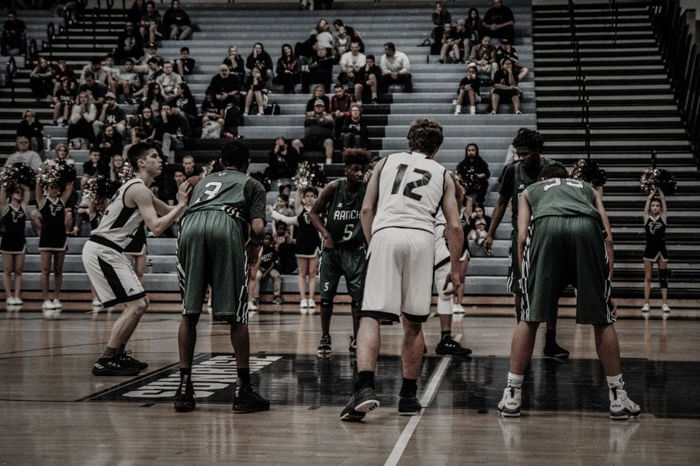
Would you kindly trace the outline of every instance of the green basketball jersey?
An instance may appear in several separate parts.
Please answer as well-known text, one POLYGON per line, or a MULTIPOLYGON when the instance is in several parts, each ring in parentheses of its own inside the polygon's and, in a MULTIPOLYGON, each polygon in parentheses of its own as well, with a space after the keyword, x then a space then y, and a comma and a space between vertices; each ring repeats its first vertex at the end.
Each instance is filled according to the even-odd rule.
POLYGON ((329 232, 336 246, 345 246, 362 244, 364 240, 360 218, 361 209, 366 189, 366 184, 362 182, 354 198, 351 198, 347 190, 347 178, 340 178, 336 182, 335 194, 327 206, 326 217, 326 228, 329 232))
MULTIPOLYGON (((518 204, 520 194, 530 185, 538 181, 539 175, 539 171, 537 177, 530 177, 522 165, 519 162, 514 165, 514 182, 513 186, 514 190, 511 200, 512 213, 511 220, 514 229, 517 230, 518 204)), ((542 168, 550 165, 559 164, 557 161, 544 158, 544 164, 542 168)))
POLYGON ((595 205, 595 197, 592 185, 580 180, 557 178, 554 178, 535 183, 527 188, 532 212, 533 221, 546 216, 562 216, 573 217, 588 216, 600 220, 600 215, 595 205))

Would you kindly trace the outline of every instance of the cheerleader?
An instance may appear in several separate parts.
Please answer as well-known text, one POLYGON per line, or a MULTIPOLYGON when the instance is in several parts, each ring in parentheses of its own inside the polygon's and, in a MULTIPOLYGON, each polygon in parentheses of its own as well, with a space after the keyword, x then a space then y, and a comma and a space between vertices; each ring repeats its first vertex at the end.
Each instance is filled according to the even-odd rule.
POLYGON ((67 237, 65 225, 66 205, 73 192, 73 182, 67 183, 63 192, 58 181, 53 181, 48 184, 45 191, 37 179, 36 192, 36 200, 41 220, 41 231, 39 243, 39 248, 41 260, 41 282, 43 297, 42 309, 45 317, 50 318, 61 312, 62 306, 60 298, 63 276, 63 265, 66 253, 67 237), (50 299, 49 290, 49 282, 53 261, 54 285, 53 299, 50 299))
POLYGON ((641 309, 644 314, 650 311, 649 305, 653 264, 657 262, 659 271, 659 278, 662 300, 662 310, 665 314, 670 312, 670 308, 667 303, 669 270, 668 269, 668 255, 666 246, 665 235, 668 214, 665 196, 661 190, 656 189, 647 196, 644 212, 644 226, 646 238, 646 245, 644 253, 644 298, 645 302, 641 309))
POLYGON ((142 221, 135 233, 132 240, 124 249, 124 255, 128 257, 140 282, 143 284, 146 264, 147 251, 146 244, 146 231, 144 222, 142 221))
POLYGON ((295 201, 295 209, 297 216, 285 216, 276 211, 272 210, 272 218, 283 222, 287 224, 296 226, 296 243, 295 254, 297 259, 299 287, 301 297, 300 310, 303 315, 307 310, 310 314, 314 312, 315 304, 314 298, 316 286, 319 255, 321 241, 318 232, 311 223, 309 212, 316 201, 317 191, 315 187, 310 186, 302 190, 298 190, 295 201), (308 279, 308 299, 306 298, 307 286, 306 280, 308 279))
POLYGON ((6 294, 6 303, 8 311, 13 306, 22 306, 23 302, 21 297, 22 274, 25 261, 26 251, 25 226, 30 195, 30 189, 23 185, 14 185, 7 188, 0 186, 0 210, 1 222, 4 232, 0 245, 3 261, 3 283, 6 294), (14 295, 12 291, 13 277, 14 279, 14 295))

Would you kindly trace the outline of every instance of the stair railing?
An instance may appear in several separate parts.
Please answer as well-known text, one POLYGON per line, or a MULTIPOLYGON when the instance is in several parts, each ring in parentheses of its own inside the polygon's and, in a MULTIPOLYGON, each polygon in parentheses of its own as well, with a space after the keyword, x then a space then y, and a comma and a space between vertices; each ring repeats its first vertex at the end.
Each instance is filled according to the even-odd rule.
POLYGON ((55 24, 52 22, 47 25, 47 40, 42 45, 42 50, 48 50, 49 61, 53 61, 53 57, 52 44, 56 37, 56 31, 55 24))
POLYGON ((616 0, 608 0, 608 10, 610 11, 611 27, 613 31, 613 43, 616 44, 617 42, 617 33, 619 18, 619 12, 616 0))
POLYGON ((14 80, 17 69, 17 65, 14 56, 10 56, 10 57, 6 66, 6 76, 7 76, 6 80, 11 90, 11 99, 13 106, 15 103, 15 84, 14 80))
MULTIPOLYGON (((92 21, 93 43, 93 48, 97 50, 97 39, 96 20, 98 12, 98 7, 94 8, 93 9, 92 21)), ((99 0, 98 1, 98 6, 99 4, 99 0)))
POLYGON ((71 16, 70 12, 66 9, 65 11, 64 9, 64 18, 63 16, 64 21, 63 32, 65 33, 65 37, 66 49, 70 49, 70 31, 69 33, 71 22, 71 16))
POLYGON ((111 31, 111 15, 115 0, 106 0, 106 4, 108 12, 107 11, 108 27, 108 31, 112 32, 111 31))

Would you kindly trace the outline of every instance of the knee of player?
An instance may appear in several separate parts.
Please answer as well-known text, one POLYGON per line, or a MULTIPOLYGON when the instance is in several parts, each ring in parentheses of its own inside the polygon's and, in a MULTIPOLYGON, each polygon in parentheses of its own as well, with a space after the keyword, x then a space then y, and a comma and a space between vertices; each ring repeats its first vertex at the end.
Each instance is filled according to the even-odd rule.
POLYGON ((131 312, 140 317, 146 312, 149 302, 148 298, 144 297, 129 304, 128 306, 131 312))
POLYGON ((416 336, 421 333, 422 327, 422 322, 415 322, 408 319, 404 317, 402 319, 405 332, 410 335, 416 336))

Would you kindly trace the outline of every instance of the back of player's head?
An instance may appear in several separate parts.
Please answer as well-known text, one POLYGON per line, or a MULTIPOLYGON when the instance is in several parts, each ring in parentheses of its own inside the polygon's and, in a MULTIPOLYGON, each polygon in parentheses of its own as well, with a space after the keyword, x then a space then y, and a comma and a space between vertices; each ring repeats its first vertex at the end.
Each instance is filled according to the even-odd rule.
POLYGON ((523 129, 518 131, 518 133, 513 141, 513 147, 525 147, 534 153, 541 154, 543 150, 544 140, 542 136, 538 131, 530 129, 523 129))
POLYGON ((250 153, 248 147, 240 141, 231 141, 233 142, 226 143, 221 150, 221 161, 224 167, 233 167, 241 169, 244 169, 248 167, 250 160, 250 153))
POLYGON ((127 153, 128 160, 130 165, 135 169, 133 170, 138 170, 138 160, 145 159, 148 154, 151 150, 155 149, 154 145, 148 142, 141 142, 132 145, 129 149, 127 153))
POLYGON ((352 148, 343 150, 342 156, 345 166, 356 165, 354 164, 365 166, 369 164, 370 160, 370 155, 368 151, 364 149, 357 149, 352 148))
POLYGON ((544 167, 540 173, 540 179, 544 179, 544 180, 552 178, 568 178, 568 173, 565 167, 559 164, 552 164, 544 167))
POLYGON ((409 145, 409 149, 413 152, 419 152, 431 156, 437 153, 444 139, 442 126, 435 121, 428 119, 417 119, 410 127, 407 137, 409 145))

